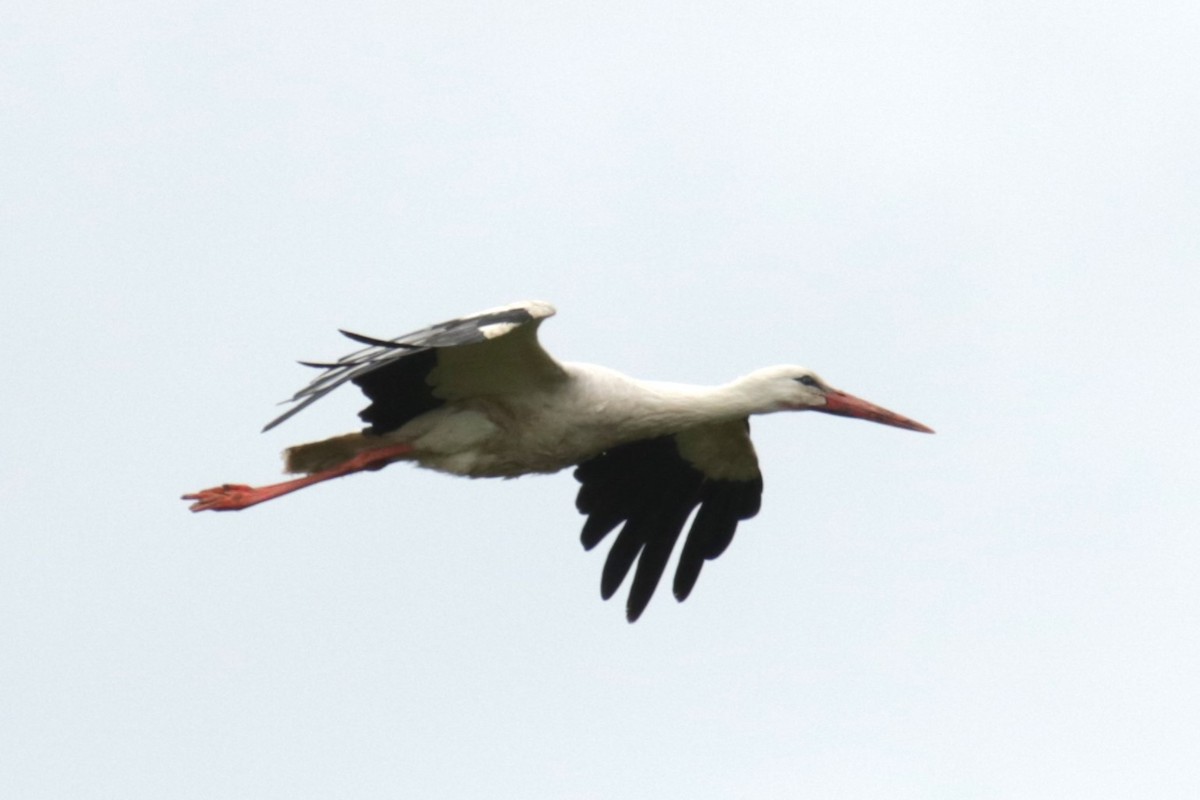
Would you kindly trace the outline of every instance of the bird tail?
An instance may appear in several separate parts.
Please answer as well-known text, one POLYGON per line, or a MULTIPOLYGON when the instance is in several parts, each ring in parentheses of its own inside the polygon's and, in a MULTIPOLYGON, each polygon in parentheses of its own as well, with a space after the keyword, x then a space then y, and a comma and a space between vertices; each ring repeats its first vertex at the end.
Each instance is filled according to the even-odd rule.
POLYGON ((297 445, 286 449, 283 453, 286 473, 310 474, 337 467, 364 450, 380 446, 377 438, 369 439, 361 433, 350 433, 315 442, 297 445))

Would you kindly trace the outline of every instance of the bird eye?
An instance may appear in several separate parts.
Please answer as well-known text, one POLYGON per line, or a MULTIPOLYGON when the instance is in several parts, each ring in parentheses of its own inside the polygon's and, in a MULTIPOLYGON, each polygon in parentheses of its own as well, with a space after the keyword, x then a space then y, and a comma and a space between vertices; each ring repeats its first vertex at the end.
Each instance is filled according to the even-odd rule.
POLYGON ((809 375, 805 375, 796 379, 798 382, 806 386, 813 387, 817 387, 818 385, 817 381, 813 377, 809 375))

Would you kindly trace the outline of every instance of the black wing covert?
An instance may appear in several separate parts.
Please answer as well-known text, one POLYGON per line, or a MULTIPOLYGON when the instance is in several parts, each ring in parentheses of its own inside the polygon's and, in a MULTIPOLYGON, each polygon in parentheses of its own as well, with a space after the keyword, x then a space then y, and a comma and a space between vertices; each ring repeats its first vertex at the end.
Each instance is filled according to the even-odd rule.
POLYGON ((637 561, 626 609, 629 622, 637 620, 650 601, 688 516, 699 506, 685 542, 676 571, 673 589, 676 599, 683 602, 694 588, 704 562, 719 557, 730 544, 739 521, 753 517, 759 510, 763 485, 761 472, 746 480, 713 480, 681 455, 675 436, 666 436, 617 446, 581 464, 574 472, 581 485, 576 501, 577 509, 588 516, 580 537, 585 549, 592 549, 619 525, 624 523, 611 548, 602 573, 601 595, 609 600, 637 561))
POLYGON ((367 433, 382 434, 398 428, 415 417, 442 405, 444 400, 435 396, 427 380, 430 373, 438 364, 437 349, 484 343, 503 335, 515 328, 552 315, 555 310, 547 304, 533 302, 516 304, 446 321, 390 340, 379 339, 343 330, 342 335, 367 346, 331 362, 299 362, 324 371, 285 402, 297 404, 264 427, 264 432, 272 429, 345 383, 351 382, 358 386, 372 402, 359 416, 369 425, 367 433))

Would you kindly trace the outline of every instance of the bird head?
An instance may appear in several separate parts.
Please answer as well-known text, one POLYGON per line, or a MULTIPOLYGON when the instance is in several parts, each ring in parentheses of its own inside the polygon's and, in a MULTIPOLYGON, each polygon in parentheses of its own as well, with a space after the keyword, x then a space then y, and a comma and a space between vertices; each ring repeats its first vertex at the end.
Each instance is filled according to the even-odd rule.
POLYGON ((782 366, 769 368, 750 374, 745 380, 754 387, 754 392, 769 403, 769 410, 811 410, 840 416, 853 417, 905 429, 928 433, 935 432, 927 426, 838 389, 832 387, 812 370, 796 366, 782 366))

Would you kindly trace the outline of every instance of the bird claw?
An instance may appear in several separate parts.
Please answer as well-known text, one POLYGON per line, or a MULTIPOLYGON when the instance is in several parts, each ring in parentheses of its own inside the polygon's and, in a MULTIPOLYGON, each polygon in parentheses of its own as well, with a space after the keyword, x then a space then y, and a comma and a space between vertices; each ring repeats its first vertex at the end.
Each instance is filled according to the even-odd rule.
POLYGON ((209 510, 220 511, 239 510, 253 504, 258 501, 254 487, 240 484, 225 484, 194 493, 182 495, 181 499, 197 501, 188 508, 194 512, 209 510))

